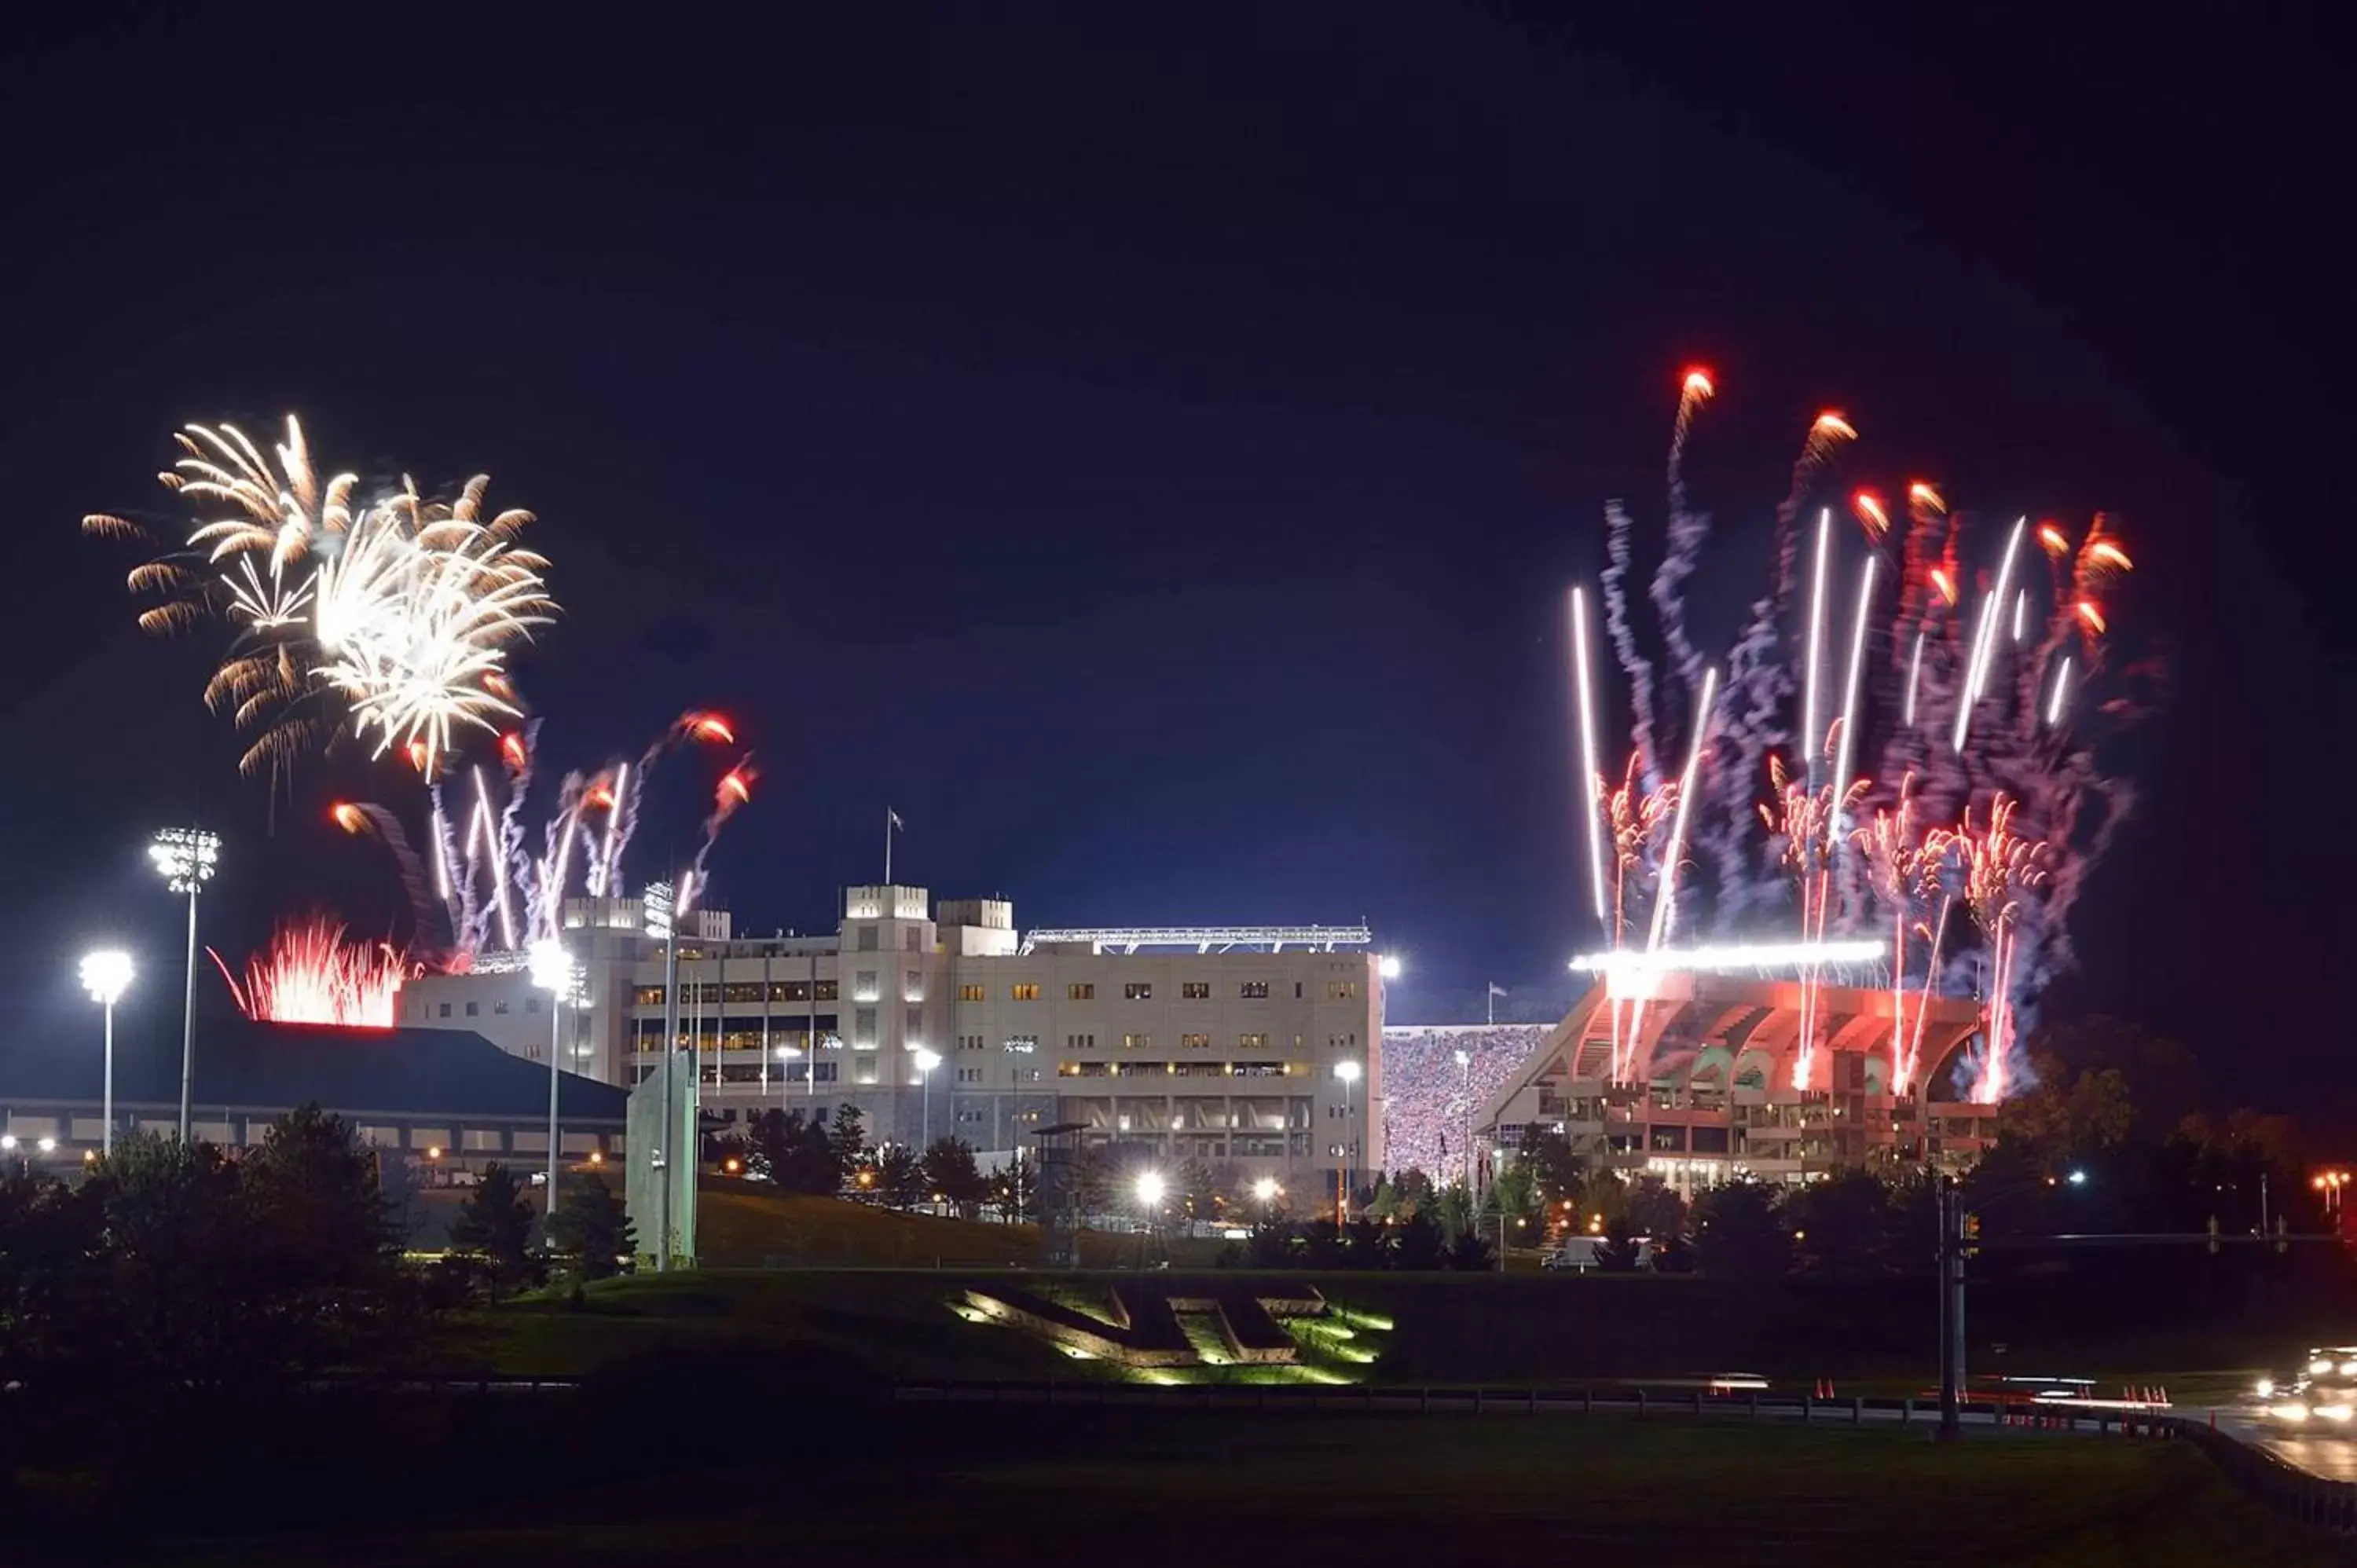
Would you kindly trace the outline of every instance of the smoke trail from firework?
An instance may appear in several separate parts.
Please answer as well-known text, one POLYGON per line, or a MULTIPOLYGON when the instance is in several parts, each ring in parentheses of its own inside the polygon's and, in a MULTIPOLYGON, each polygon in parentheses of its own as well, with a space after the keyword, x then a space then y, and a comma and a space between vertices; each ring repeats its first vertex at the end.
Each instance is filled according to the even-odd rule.
POLYGON ((1632 739, 1648 789, 1657 787, 1660 776, 1653 750, 1653 674, 1652 663, 1640 654, 1628 616, 1626 580, 1630 569, 1631 521, 1626 510, 1617 501, 1607 505, 1609 564, 1600 576, 1608 629, 1618 664, 1630 678, 1634 722, 1632 739))
POLYGON ((347 944, 343 924, 321 917, 279 927, 266 950, 249 959, 242 986, 217 952, 208 949, 239 1007, 247 1018, 284 1024, 306 1024, 389 1029, 396 1024, 397 995, 409 970, 405 959, 388 944, 347 944))
MULTIPOLYGON (((1588 643, 1583 591, 1576 585, 1570 592, 1570 615, 1577 712, 1582 763, 1580 797, 1587 847, 1595 910, 1600 922, 1606 918, 1602 854, 1598 818, 1602 785, 1597 766, 1593 693, 1588 661, 1588 643)), ((1607 935, 1609 945, 1619 945, 1618 929, 1607 935)))
MULTIPOLYGON (((1838 413, 1827 412, 1812 424, 1793 469, 1790 491, 1776 513, 1776 545, 1770 593, 1758 600, 1728 659, 1728 688, 1740 698, 1724 731, 1734 766, 1715 772, 1712 818, 1719 826, 1713 856, 1720 867, 1717 908, 1721 922, 1734 921, 1762 898, 1764 888, 1743 843, 1741 823, 1751 815, 1752 796, 1766 754, 1787 738, 1779 717, 1794 689, 1791 671, 1778 656, 1782 616, 1792 596, 1798 545, 1796 521, 1818 474, 1844 441, 1855 439, 1857 432, 1838 413)), ((1805 744, 1813 748, 1820 737, 1809 736, 1805 744)))
POLYGON ((392 855, 412 910, 414 945, 429 944, 434 928, 433 903, 429 898, 422 867, 398 819, 382 808, 370 803, 339 802, 330 808, 330 819, 350 834, 372 833, 392 855))
POLYGON ((1703 658, 1691 643, 1685 624, 1682 585, 1697 567, 1699 553, 1709 534, 1709 519, 1690 510, 1683 471, 1684 453, 1695 413, 1716 391, 1706 372, 1696 369, 1684 377, 1667 459, 1667 549, 1649 587, 1674 669, 1691 703, 1703 673, 1703 658))

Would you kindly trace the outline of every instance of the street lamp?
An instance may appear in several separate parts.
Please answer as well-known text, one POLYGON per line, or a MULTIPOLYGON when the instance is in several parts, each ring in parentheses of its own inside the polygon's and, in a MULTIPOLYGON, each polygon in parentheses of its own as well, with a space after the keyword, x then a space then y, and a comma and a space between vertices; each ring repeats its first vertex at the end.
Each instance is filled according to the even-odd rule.
POLYGON ((149 857, 173 894, 187 894, 188 908, 184 1006, 184 1049, 178 1133, 182 1144, 188 1142, 193 1069, 193 1002, 196 972, 198 895, 203 884, 210 879, 218 868, 221 840, 218 834, 194 828, 169 828, 159 831, 149 845, 149 857))
POLYGON ((922 1106, 923 1110, 923 1147, 930 1147, 930 1085, 931 1072, 941 1065, 942 1058, 929 1048, 919 1047, 915 1053, 914 1063, 920 1074, 923 1088, 922 1106))
POLYGON ((134 977, 134 967, 130 955, 118 950, 101 950, 83 956, 79 969, 82 985, 103 1010, 102 1153, 111 1156, 114 1127, 113 1100, 113 1015, 114 1005, 134 977))
POLYGON ((1385 981, 1398 980, 1402 972, 1402 961, 1397 956, 1386 954, 1380 958, 1378 964, 1378 972, 1380 978, 1385 981))
POLYGON ((1362 1074, 1361 1065, 1354 1059, 1346 1059, 1336 1064, 1333 1074, 1343 1084, 1346 1142, 1343 1164, 1338 1169, 1337 1224, 1347 1223, 1347 1209, 1350 1177, 1357 1143, 1355 1124, 1352 1120, 1351 1088, 1362 1074))
POLYGON ((1281 1194, 1282 1188, 1275 1177, 1264 1176, 1254 1181, 1251 1190, 1255 1200, 1262 1206, 1265 1219, 1272 1210, 1275 1201, 1281 1194))
POLYGON ((1157 1172, 1150 1169, 1141 1173, 1135 1179, 1135 1191, 1141 1205, 1150 1216, 1157 1213, 1167 1192, 1165 1178, 1157 1172))
POLYGON ((528 951, 531 984, 550 993, 551 1024, 547 1134, 548 1138, 544 1244, 553 1246, 553 1224, 557 1199, 559 1148, 559 1054, 563 1002, 578 988, 578 972, 560 940, 549 938, 533 942, 528 951))

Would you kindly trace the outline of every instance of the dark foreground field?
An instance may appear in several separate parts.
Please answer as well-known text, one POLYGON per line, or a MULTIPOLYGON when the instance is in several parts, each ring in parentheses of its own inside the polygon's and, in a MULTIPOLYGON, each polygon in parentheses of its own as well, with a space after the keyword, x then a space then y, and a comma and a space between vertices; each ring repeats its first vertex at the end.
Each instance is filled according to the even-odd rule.
POLYGON ((733 1410, 723 1396, 706 1419, 673 1435, 617 1432, 616 1441, 644 1448, 671 1441, 703 1455, 691 1471, 658 1463, 630 1480, 534 1489, 530 1501, 436 1499, 445 1517, 424 1518, 425 1499, 297 1536, 241 1531, 158 1543, 132 1561, 258 1568, 332 1562, 345 1568, 530 1563, 609 1564, 768 1560, 782 1552, 836 1561, 1195 1564, 1223 1558, 1414 1564, 1545 1560, 1567 1551, 1646 1563, 2288 1564, 2329 1561, 2319 1547, 2244 1501, 2191 1449, 2161 1443, 1996 1436, 1946 1450, 1899 1433, 1769 1430, 1613 1419, 1511 1422, 1169 1412, 993 1413, 987 1421, 912 1414, 887 1429, 839 1432, 813 1418, 806 1455, 732 1461, 733 1428, 779 1412, 733 1410))

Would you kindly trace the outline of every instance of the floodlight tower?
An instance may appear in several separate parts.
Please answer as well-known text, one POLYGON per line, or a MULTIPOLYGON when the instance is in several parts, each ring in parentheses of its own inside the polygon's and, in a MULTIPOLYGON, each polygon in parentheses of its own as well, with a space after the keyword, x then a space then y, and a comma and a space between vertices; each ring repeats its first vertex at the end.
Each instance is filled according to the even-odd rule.
POLYGON ((102 1155, 111 1155, 114 1129, 113 1086, 113 1020, 114 1005, 134 977, 134 966, 130 955, 118 950, 101 950, 83 956, 79 969, 81 982, 92 999, 101 1004, 103 1014, 102 1112, 102 1155))
POLYGON ((196 971, 199 892, 217 871, 221 840, 218 834, 196 828, 167 828, 158 832, 148 847, 151 860, 173 894, 186 894, 188 901, 184 1008, 183 1067, 177 1135, 183 1144, 188 1142, 193 1071, 193 1003, 196 971))

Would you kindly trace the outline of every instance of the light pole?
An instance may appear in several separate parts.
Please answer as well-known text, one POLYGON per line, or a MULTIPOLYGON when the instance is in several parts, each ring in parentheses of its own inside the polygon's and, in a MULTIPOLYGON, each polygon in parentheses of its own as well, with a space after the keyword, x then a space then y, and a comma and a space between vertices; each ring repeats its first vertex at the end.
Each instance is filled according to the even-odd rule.
POLYGON ((930 1146, 930 1084, 931 1072, 941 1065, 942 1058, 931 1049, 920 1047, 915 1054, 914 1062, 923 1085, 922 1104, 923 1112, 921 1152, 930 1146))
POLYGON ((1474 1112, 1469 1097, 1469 1076, 1470 1052, 1459 1047, 1454 1053, 1454 1060, 1460 1069, 1460 1099, 1464 1103, 1463 1146, 1462 1151, 1466 1172, 1465 1183, 1469 1198, 1473 1195, 1474 1167, 1471 1133, 1474 1112))
POLYGON ((219 834, 195 828, 169 828, 159 831, 148 847, 151 860, 173 894, 186 894, 188 903, 184 1010, 183 1064, 178 1128, 179 1141, 188 1143, 193 1069, 193 1004, 197 949, 198 897, 202 885, 212 877, 218 867, 221 841, 219 834))
POLYGON ((551 1015, 547 1136, 548 1142, 544 1244, 553 1248, 553 1223, 556 1208, 559 1157, 559 1059, 563 1002, 576 989, 578 977, 573 961, 560 940, 550 937, 533 943, 528 952, 532 985, 549 993, 551 1015))
POLYGON ((102 1154, 111 1156, 114 1128, 113 1097, 113 1016, 114 1005, 134 977, 134 965, 129 954, 117 950, 100 950, 82 957, 80 967, 81 981, 91 996, 102 1005, 103 1015, 102 1140, 102 1154))
POLYGON ((1162 1204, 1167 1192, 1165 1178, 1157 1172, 1149 1168, 1140 1173, 1135 1183, 1135 1196, 1146 1218, 1146 1230, 1139 1238, 1139 1268, 1145 1268, 1149 1241, 1157 1240, 1162 1204))
POLYGON ((1273 1219, 1275 1200, 1282 1195, 1282 1187, 1275 1176, 1264 1176, 1254 1182, 1251 1190, 1255 1201, 1260 1205, 1264 1223, 1273 1219))
POLYGON ((1353 1058, 1337 1063, 1333 1074, 1343 1084, 1345 1120, 1345 1151, 1342 1164, 1338 1169, 1337 1226, 1347 1224, 1350 1182, 1357 1145, 1356 1130, 1351 1106, 1351 1089, 1361 1074, 1361 1065, 1353 1058))

